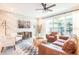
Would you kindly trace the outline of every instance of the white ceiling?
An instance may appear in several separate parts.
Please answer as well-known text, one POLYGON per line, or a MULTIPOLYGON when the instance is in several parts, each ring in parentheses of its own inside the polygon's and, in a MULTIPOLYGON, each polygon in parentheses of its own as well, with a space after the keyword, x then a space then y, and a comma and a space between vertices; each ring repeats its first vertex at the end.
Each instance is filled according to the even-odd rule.
MULTIPOLYGON (((76 3, 57 3, 56 6, 51 8, 53 11, 54 12, 44 12, 41 10, 37 11, 36 9, 38 9, 42 8, 41 3, 7 3, 3 4, 4 3, 0 4, 0 9, 3 9, 13 12, 25 15, 27 18, 34 18, 48 15, 49 14, 53 14, 57 12, 63 11, 67 9, 72 8, 74 6, 79 5, 76 3)), ((52 5, 50 4, 48 3, 48 5, 52 5)))

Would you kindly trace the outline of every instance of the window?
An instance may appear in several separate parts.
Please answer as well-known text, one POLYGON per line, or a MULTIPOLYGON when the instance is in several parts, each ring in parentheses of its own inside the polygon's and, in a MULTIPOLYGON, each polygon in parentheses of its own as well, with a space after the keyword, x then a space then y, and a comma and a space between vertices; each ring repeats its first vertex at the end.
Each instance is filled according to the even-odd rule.
POLYGON ((73 30, 72 17, 71 15, 66 15, 64 16, 58 17, 54 18, 56 17, 52 18, 52 20, 51 21, 47 20, 49 21, 49 31, 52 32, 58 32, 62 35, 71 35, 73 30))
POLYGON ((70 35, 71 33, 72 35, 73 28, 72 24, 73 26, 72 21, 72 17, 67 17, 66 20, 67 20, 66 23, 66 34, 70 35))

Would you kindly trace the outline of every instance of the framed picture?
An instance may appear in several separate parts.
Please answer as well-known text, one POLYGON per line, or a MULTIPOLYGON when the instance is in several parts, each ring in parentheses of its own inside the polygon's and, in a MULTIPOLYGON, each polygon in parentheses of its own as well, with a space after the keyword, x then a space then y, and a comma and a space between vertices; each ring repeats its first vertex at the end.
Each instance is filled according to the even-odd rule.
POLYGON ((30 21, 18 20, 18 28, 30 28, 31 27, 30 22, 30 21))

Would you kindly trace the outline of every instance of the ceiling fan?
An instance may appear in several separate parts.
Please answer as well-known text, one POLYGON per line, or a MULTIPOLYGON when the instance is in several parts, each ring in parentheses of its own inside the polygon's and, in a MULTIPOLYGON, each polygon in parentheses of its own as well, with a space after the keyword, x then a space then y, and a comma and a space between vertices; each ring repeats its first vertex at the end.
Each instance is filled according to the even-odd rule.
POLYGON ((41 4, 43 8, 44 9, 37 9, 35 10, 40 10, 49 11, 53 11, 49 8, 56 6, 56 4, 54 4, 49 6, 48 7, 46 3, 41 3, 41 4))

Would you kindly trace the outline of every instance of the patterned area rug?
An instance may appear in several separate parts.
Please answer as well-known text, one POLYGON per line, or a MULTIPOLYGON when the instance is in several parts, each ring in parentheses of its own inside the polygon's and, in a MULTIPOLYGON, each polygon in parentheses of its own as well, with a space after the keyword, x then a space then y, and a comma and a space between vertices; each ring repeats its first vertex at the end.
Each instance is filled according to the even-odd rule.
POLYGON ((15 46, 16 47, 15 51, 13 47, 7 47, 2 53, 2 55, 36 55, 37 54, 37 50, 33 47, 33 44, 32 39, 25 39, 27 40, 18 41, 15 46))
POLYGON ((28 41, 24 40, 23 42, 16 45, 16 52, 19 54, 23 54, 32 55, 36 55, 37 54, 36 50, 37 51, 28 41))

